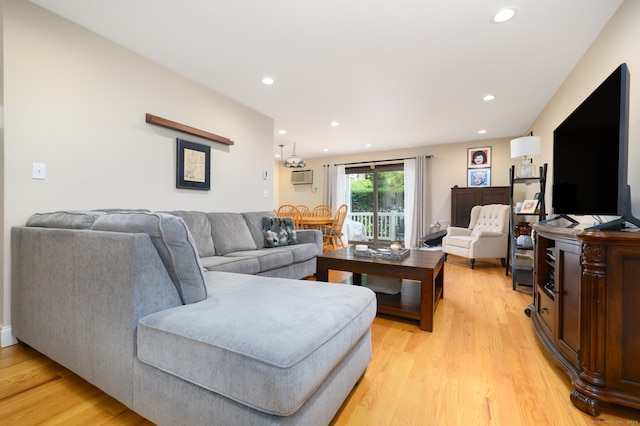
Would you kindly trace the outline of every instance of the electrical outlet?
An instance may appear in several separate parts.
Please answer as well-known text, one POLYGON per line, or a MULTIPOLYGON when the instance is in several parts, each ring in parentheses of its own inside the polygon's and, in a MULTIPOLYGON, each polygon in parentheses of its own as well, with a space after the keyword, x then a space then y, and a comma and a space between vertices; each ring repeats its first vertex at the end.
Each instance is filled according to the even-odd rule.
POLYGON ((46 164, 44 163, 38 163, 34 162, 32 165, 32 178, 35 179, 39 179, 43 180, 46 179, 46 164))

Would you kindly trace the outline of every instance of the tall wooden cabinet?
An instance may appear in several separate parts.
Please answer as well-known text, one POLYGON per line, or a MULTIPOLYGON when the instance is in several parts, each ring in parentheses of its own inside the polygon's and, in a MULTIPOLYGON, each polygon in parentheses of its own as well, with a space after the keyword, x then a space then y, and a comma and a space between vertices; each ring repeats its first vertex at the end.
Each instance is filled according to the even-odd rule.
POLYGON ((509 186, 501 187, 481 187, 477 188, 469 187, 455 187, 451 188, 451 226, 464 227, 468 227, 470 222, 470 213, 472 208, 477 205, 498 204, 509 204, 509 186))
POLYGON ((599 414, 602 403, 611 402, 640 409, 640 269, 640 233, 615 231, 587 231, 577 228, 562 228, 539 223, 533 225, 535 237, 534 302, 524 311, 531 317, 534 328, 545 347, 570 376, 573 387, 570 397, 576 407, 594 416, 599 414))

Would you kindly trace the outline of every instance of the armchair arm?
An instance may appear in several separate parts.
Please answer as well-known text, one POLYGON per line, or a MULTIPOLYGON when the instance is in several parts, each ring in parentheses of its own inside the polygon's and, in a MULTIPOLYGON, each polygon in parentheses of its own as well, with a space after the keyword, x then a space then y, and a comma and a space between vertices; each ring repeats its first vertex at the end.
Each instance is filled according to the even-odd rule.
POLYGON ((507 254, 507 242, 508 238, 507 234, 491 231, 483 231, 475 235, 473 240, 470 244, 469 249, 469 258, 504 258, 507 254))
POLYGON ((451 227, 451 226, 447 228, 447 232, 446 237, 453 236, 470 236, 472 231, 467 228, 457 227, 451 227))
POLYGON ((498 238, 506 235, 505 233, 494 231, 478 231, 474 236, 474 240, 478 240, 480 238, 498 238))

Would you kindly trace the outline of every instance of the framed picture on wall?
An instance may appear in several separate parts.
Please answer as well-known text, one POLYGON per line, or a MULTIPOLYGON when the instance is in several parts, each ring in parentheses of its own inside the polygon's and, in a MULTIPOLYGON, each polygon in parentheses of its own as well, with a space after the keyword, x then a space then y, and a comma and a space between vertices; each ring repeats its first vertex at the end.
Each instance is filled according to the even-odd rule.
POLYGON ((480 147, 476 148, 468 148, 467 168, 486 168, 491 167, 491 147, 480 147))
POLYGON ((491 172, 491 168, 485 168, 483 169, 468 169, 468 187, 486 187, 490 186, 491 172))
POLYGON ((177 145, 176 184, 176 188, 202 190, 210 190, 210 159, 211 155, 209 146, 188 141, 177 138, 177 145))

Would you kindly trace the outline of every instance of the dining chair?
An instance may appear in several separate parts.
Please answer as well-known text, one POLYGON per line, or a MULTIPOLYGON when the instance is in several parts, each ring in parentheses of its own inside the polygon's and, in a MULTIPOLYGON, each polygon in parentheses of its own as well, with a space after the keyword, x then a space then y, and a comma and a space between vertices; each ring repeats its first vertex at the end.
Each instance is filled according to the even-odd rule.
POLYGON ((313 216, 331 216, 332 212, 331 211, 331 207, 325 204, 322 204, 315 206, 312 211, 313 216))
POLYGON ((348 206, 345 204, 341 204, 338 208, 331 225, 323 228, 323 247, 325 251, 334 250, 338 248, 338 244, 343 248, 347 247, 342 239, 344 222, 346 218, 348 210, 348 206))
POLYGON ((310 210, 308 206, 304 205, 297 205, 296 207, 300 212, 302 215, 309 214, 310 212, 310 210))
POLYGON ((278 217, 282 218, 286 217, 290 217, 293 219, 296 230, 301 228, 301 222, 302 216, 299 210, 296 206, 288 204, 283 204, 277 209, 276 213, 278 217))

